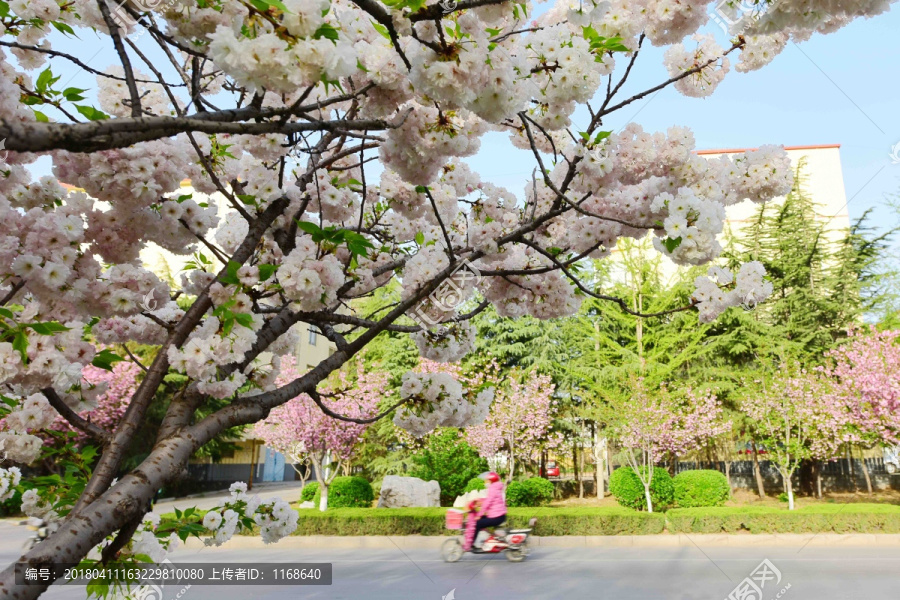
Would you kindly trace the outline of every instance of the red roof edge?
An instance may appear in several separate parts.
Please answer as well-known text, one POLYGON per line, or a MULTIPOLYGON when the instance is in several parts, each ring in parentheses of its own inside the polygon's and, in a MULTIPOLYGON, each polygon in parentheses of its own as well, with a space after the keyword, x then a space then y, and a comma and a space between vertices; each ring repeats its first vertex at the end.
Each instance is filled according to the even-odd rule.
MULTIPOLYGON (((699 155, 720 154, 740 153, 755 150, 758 148, 744 148, 742 149, 720 149, 698 150, 694 152, 699 155)), ((785 150, 803 150, 826 149, 840 148, 841 144, 828 144, 826 145, 812 145, 790 146, 785 146, 785 150)))

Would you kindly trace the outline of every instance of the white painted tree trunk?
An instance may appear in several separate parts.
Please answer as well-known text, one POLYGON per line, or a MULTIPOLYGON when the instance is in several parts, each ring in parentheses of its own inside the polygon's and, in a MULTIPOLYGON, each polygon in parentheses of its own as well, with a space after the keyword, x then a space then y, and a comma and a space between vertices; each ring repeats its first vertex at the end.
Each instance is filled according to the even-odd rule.
POLYGON ((644 485, 645 491, 645 495, 649 514, 653 512, 653 508, 651 496, 650 491, 650 486, 647 484, 644 485))

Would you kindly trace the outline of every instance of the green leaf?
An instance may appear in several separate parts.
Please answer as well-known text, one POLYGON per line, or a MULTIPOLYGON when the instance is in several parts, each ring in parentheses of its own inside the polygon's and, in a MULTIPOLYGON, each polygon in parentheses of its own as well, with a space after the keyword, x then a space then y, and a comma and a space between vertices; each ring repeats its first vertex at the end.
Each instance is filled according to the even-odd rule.
POLYGON ((237 276, 237 272, 240 268, 241 264, 234 261, 229 261, 226 270, 226 274, 220 277, 219 281, 226 284, 236 285, 240 285, 240 282, 237 276))
POLYGON ((78 111, 80 113, 91 121, 104 120, 111 118, 107 114, 91 106, 81 105, 75 105, 75 107, 78 111))
POLYGON ((70 330, 70 328, 66 327, 59 323, 51 320, 50 322, 26 324, 26 326, 32 329, 37 333, 41 335, 52 335, 56 333, 70 330))
POLYGON ((382 35, 382 36, 390 41, 391 37, 389 31, 385 26, 373 21, 372 20, 372 24, 378 33, 382 35))
POLYGON ((244 203, 251 206, 257 206, 258 204, 256 197, 254 195, 244 194, 238 194, 237 197, 239 199, 244 203))
POLYGON ((414 188, 417 193, 423 193, 421 194, 427 193, 428 189, 426 186, 418 185, 414 188))
POLYGON ((424 235, 422 232, 418 232, 415 237, 415 240, 417 244, 421 246, 424 242, 425 238, 424 239, 424 235))
POLYGON ((291 13, 284 4, 278 0, 250 0, 250 2, 254 7, 263 12, 267 12, 271 8, 276 8, 281 11, 287 13, 291 13))
POLYGON ((674 251, 678 247, 679 247, 683 239, 679 236, 679 237, 673 239, 671 238, 667 238, 663 240, 663 244, 670 253, 674 251))
POLYGON ((103 370, 112 371, 113 364, 124 360, 124 358, 107 349, 104 349, 96 354, 92 362, 92 365, 103 370))
POLYGON ((253 318, 251 314, 243 313, 235 313, 234 316, 235 321, 244 327, 251 328, 253 324, 253 318))
POLYGON ((49 122, 49 118, 43 112, 36 110, 32 109, 36 118, 37 122, 49 122))
POLYGON ((13 349, 19 352, 22 358, 23 363, 27 361, 27 355, 28 341, 27 337, 24 332, 20 330, 15 335, 12 343, 13 349))
POLYGON ((8 3, 4 2, 5 1, 0 0, 0 17, 5 18, 9 16, 9 8, 8 3))
POLYGON ((84 100, 84 98, 81 94, 87 90, 71 87, 66 89, 61 93, 68 101, 75 102, 84 100))
POLYGON ((325 38, 333 41, 337 41, 339 37, 338 30, 328 23, 323 23, 315 32, 313 35, 314 39, 318 39, 325 38))
POLYGON ((609 137, 613 133, 610 131, 599 131, 593 141, 594 145, 598 144, 605 139, 609 137))
POLYGON ((272 277, 272 275, 276 272, 277 268, 275 265, 267 264, 262 264, 258 266, 260 275, 260 281, 265 281, 272 277))
POLYGON ((35 89, 42 94, 46 93, 48 86, 53 82, 53 77, 51 69, 49 67, 41 72, 37 79, 35 83, 35 89))
MULTIPOLYGON (((55 21, 51 22, 52 26, 62 33, 73 36, 77 38, 77 36, 71 26, 62 22, 55 21)), ((1 1, 0 4, 4 4, 1 1)))
POLYGON ((315 235, 323 233, 323 231, 320 227, 313 223, 302 221, 298 221, 297 224, 299 229, 311 235, 315 235))

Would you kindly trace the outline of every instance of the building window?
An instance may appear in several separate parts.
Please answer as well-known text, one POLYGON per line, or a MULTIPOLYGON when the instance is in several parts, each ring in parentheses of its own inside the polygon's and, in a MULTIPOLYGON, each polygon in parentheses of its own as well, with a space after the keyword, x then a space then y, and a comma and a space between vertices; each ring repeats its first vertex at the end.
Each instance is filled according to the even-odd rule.
POLYGON ((318 333, 318 329, 314 326, 310 325, 308 332, 309 335, 308 340, 309 345, 315 346, 317 342, 318 333))

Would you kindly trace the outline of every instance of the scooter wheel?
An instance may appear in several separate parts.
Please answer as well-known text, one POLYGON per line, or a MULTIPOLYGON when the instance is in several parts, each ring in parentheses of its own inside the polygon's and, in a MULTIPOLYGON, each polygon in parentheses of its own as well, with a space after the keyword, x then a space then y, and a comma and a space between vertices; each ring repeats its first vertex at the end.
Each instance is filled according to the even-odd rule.
POLYGON ((506 551, 506 557, 508 561, 513 562, 521 562, 525 560, 527 553, 521 549, 510 549, 506 551))
POLYGON ((459 561, 463 554, 463 548, 458 539, 453 538, 445 541, 442 546, 441 554, 445 562, 453 563, 459 561))

